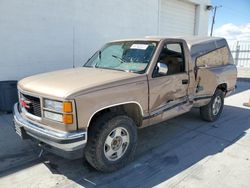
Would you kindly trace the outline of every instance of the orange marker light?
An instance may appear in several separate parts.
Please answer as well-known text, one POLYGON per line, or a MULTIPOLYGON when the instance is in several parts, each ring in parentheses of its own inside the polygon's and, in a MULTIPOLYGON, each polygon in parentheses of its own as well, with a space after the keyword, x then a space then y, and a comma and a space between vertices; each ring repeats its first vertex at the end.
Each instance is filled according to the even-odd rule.
POLYGON ((73 122, 73 115, 71 114, 64 114, 63 117, 63 122, 66 124, 72 124, 73 122))
POLYGON ((63 102, 63 112, 69 113, 73 111, 72 107, 72 103, 70 102, 63 102))

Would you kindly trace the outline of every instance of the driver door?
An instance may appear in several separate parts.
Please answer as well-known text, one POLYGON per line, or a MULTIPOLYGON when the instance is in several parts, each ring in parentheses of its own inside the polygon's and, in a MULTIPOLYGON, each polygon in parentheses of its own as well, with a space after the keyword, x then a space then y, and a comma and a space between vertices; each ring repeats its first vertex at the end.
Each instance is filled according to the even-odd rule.
POLYGON ((149 102, 150 124, 157 123, 175 116, 185 112, 190 109, 187 103, 187 99, 189 79, 187 63, 185 59, 183 44, 180 42, 174 42, 173 41, 164 43, 159 56, 156 64, 151 78, 149 78, 149 102))

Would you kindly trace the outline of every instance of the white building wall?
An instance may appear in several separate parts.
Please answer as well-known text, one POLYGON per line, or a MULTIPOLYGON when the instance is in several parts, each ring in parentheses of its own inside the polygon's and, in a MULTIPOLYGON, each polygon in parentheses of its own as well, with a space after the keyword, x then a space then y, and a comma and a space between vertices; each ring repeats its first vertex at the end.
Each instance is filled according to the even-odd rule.
MULTIPOLYGON (((72 67, 73 63, 77 66, 82 65, 92 53, 106 42, 114 39, 142 37, 149 35, 159 35, 159 29, 159 0, 142 0, 138 1, 128 0, 127 1, 121 0, 97 0, 93 1, 89 0, 27 0, 23 1, 17 0, 0 0, 0 81, 7 80, 18 80, 27 76, 43 72, 72 67)), ((206 17, 197 19, 198 27, 195 34, 203 34, 207 33, 207 13, 201 8, 200 17, 206 17)), ((202 3, 201 7, 206 3, 204 0, 182 0, 185 1, 191 1, 195 3, 202 3)))
POLYGON ((160 7, 160 17, 159 34, 162 35, 172 36, 183 35, 191 35, 191 36, 195 34, 195 22, 196 10, 196 6, 195 4, 188 1, 165 0, 161 0, 160 7))
POLYGON ((91 54, 105 43, 111 40, 125 38, 130 38, 143 37, 147 35, 156 35, 157 33, 158 4, 157 1, 141 0, 137 1, 131 0, 116 0, 118 1, 110 0, 100 0, 92 1, 86 0, 84 4, 82 1, 78 0, 75 6, 75 16, 74 14, 75 22, 75 61, 77 66, 81 65, 81 64, 87 60, 90 54, 91 54))
POLYGON ((0 3, 0 81, 5 80, 14 80, 38 73, 43 72, 70 67, 72 66, 72 39, 73 13, 74 7, 71 1, 63 0, 35 0, 37 1, 29 0, 1 0, 0 3))
POLYGON ((207 5, 211 5, 211 4, 210 0, 185 0, 187 1, 195 4, 196 6, 196 10, 195 27, 195 35, 203 36, 207 36, 208 30, 208 28, 209 12, 206 8, 207 5))

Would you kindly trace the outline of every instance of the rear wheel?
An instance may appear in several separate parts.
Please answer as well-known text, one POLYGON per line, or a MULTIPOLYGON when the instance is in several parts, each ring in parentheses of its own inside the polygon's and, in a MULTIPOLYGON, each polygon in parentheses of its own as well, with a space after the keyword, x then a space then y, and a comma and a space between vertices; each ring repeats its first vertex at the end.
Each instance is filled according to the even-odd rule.
POLYGON ((218 119, 220 116, 222 112, 224 104, 224 92, 218 89, 217 89, 214 94, 210 102, 205 106, 200 107, 200 114, 202 118, 202 119, 207 121, 212 122, 218 119))
POLYGON ((88 142, 85 151, 85 156, 88 163, 96 169, 100 171, 107 172, 111 172, 119 169, 125 166, 129 162, 133 159, 136 147, 137 139, 137 130, 136 126, 134 122, 130 117, 123 115, 115 115, 108 113, 110 114, 105 114, 96 120, 90 129, 88 142))

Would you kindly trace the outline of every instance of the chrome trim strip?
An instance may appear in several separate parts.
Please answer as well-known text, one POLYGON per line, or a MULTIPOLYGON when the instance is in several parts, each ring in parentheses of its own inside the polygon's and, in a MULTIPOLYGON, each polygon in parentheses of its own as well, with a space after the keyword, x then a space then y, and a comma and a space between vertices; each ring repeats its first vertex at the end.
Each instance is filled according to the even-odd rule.
POLYGON ((214 96, 210 95, 205 95, 207 96, 198 96, 194 98, 195 101, 200 100, 210 99, 214 96))
POLYGON ((17 102, 14 106, 14 121, 22 126, 26 129, 35 132, 44 136, 50 137, 57 140, 70 140, 84 137, 85 134, 85 142, 87 139, 87 132, 81 131, 77 131, 70 133, 61 131, 57 131, 44 128, 39 126, 24 119, 20 114, 18 110, 18 104, 17 102))
POLYGON ((154 112, 148 116, 144 117, 144 119, 149 119, 157 116, 167 111, 172 110, 172 109, 177 107, 181 105, 188 104, 188 101, 183 101, 178 103, 177 103, 171 106, 167 105, 162 109, 160 111, 154 112))
POLYGON ((41 121, 42 119, 42 118, 34 115, 28 112, 27 111, 25 108, 21 107, 22 111, 25 115, 26 116, 31 119, 38 121, 41 121))
POLYGON ((102 110, 112 107, 121 105, 126 104, 137 104, 140 108, 141 114, 143 118, 144 116, 144 115, 142 107, 143 106, 139 105, 141 104, 135 101, 129 101, 127 102, 118 103, 111 105, 106 106, 102 108, 101 108, 93 113, 89 119, 88 122, 87 127, 89 127, 90 123, 90 122, 95 114, 102 110))

